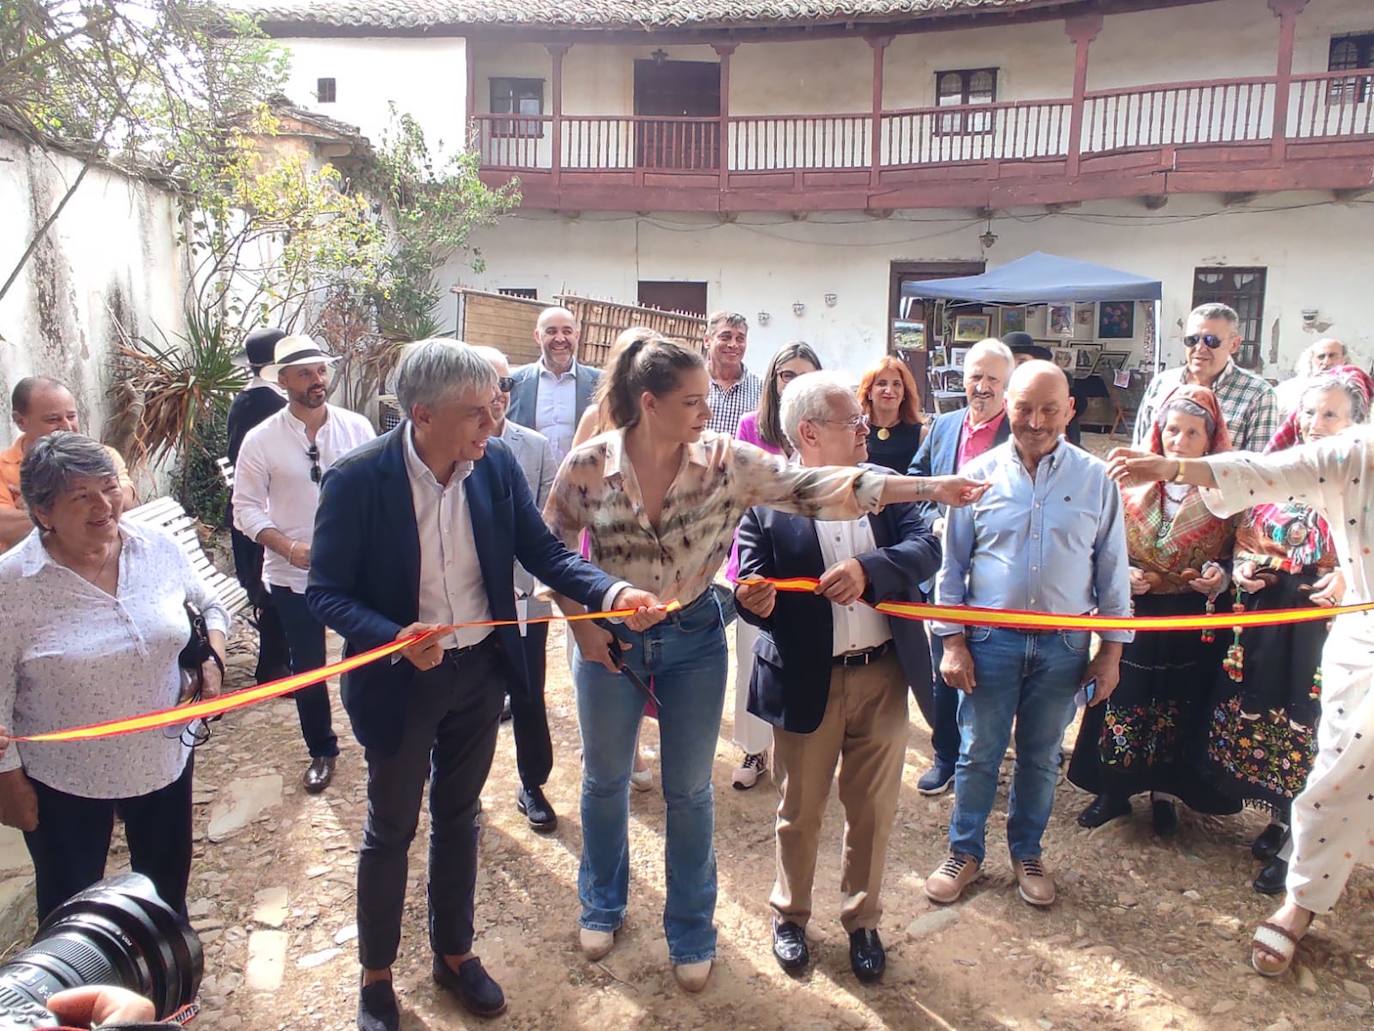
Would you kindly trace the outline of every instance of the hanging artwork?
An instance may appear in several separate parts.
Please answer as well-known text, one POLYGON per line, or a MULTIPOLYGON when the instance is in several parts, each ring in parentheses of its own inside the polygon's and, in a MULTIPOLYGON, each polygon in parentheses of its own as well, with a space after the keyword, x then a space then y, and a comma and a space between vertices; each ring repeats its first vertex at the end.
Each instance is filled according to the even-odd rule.
POLYGON ((1057 337, 1068 337, 1072 335, 1074 324, 1074 304, 1054 304, 1049 306, 1048 319, 1049 323, 1049 335, 1057 337))
POLYGON ((1001 311, 1001 335, 1005 337, 1010 332, 1026 332, 1026 309, 1021 307, 1003 307, 1001 311))
POLYGON ((1134 325, 1136 304, 1132 301, 1109 301, 1098 304, 1098 337, 1102 339, 1133 339, 1135 335, 1134 325))

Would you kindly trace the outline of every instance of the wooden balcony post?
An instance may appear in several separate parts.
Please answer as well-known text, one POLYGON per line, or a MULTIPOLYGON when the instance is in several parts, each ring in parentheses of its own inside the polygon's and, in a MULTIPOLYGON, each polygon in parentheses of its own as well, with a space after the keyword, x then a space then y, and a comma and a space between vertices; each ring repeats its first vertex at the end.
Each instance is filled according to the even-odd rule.
POLYGON ((1271 139, 1271 160, 1281 162, 1285 159, 1288 131, 1288 114, 1290 103, 1291 82, 1297 17, 1307 5, 1308 0, 1268 0, 1268 6, 1280 21, 1279 42, 1271 139))
POLYGON ((477 79, 475 62, 472 47, 468 44, 465 48, 466 76, 465 121, 463 136, 467 146, 476 146, 479 154, 479 162, 484 162, 486 157, 483 151, 483 135, 474 119, 477 109, 476 97, 477 79))
POLYGON ((1089 51, 1090 44, 1102 30, 1103 17, 1099 12, 1065 18, 1065 33, 1076 47, 1072 102, 1071 106, 1066 171, 1069 179, 1075 179, 1079 175, 1082 147, 1089 51))
POLYGON ((562 107, 563 59, 572 44, 545 44, 552 59, 552 83, 551 178, 555 187, 561 183, 562 155, 562 107))
POLYGON ((880 185, 882 162, 881 136, 884 92, 884 59, 885 51, 895 37, 891 35, 865 37, 872 50, 873 64, 872 82, 870 187, 875 189, 880 185))
POLYGON ((717 159, 719 167, 719 189, 723 192, 729 189, 729 173, 730 169, 729 148, 730 74, 731 57, 739 44, 731 42, 711 44, 713 49, 720 59, 720 112, 718 134, 717 159))

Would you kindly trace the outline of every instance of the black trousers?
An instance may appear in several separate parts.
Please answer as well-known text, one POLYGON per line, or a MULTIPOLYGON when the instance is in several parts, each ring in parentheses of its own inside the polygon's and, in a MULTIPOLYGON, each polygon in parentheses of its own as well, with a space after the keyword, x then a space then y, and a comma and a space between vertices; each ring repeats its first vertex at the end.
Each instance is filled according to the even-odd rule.
POLYGON ((553 766, 552 745, 545 704, 546 654, 549 624, 527 625, 527 635, 523 640, 529 688, 528 695, 518 692, 512 694, 510 700, 516 751, 517 767, 522 785, 526 788, 541 788, 547 781, 553 766))
POLYGON ((262 582, 263 547, 233 528, 232 502, 226 508, 225 524, 231 526, 231 545, 237 579, 247 593, 255 614, 259 636, 258 659, 255 671, 255 680, 260 684, 279 678, 290 671, 289 649, 279 616, 272 604, 270 592, 262 582))
POLYGON ((180 776, 168 786, 140 796, 118 799, 98 799, 69 794, 32 779, 38 802, 38 829, 25 833, 25 841, 35 867, 37 915, 40 922, 61 903, 104 878, 115 814, 123 819, 133 871, 149 877, 161 898, 174 910, 184 915, 192 854, 192 787, 194 754, 180 776))
POLYGON ((368 748, 368 810, 358 864, 357 917, 360 962, 365 969, 383 969, 393 965, 398 952, 408 869, 408 850, 417 829, 420 803, 428 779, 430 816, 428 918, 430 946, 437 955, 458 955, 472 950, 475 885, 478 861, 480 796, 493 760, 501 709, 510 681, 508 662, 494 634, 467 652, 450 651, 435 669, 417 673, 407 699, 403 738, 396 753, 382 754, 368 748))
MULTIPOLYGON (((325 628, 310 612, 304 596, 284 587, 274 585, 270 588, 272 601, 280 617, 290 649, 292 673, 302 673, 321 668, 326 663, 325 628)), ((293 693, 303 737, 312 758, 334 757, 340 754, 337 739, 333 729, 327 682, 322 682, 293 693)))

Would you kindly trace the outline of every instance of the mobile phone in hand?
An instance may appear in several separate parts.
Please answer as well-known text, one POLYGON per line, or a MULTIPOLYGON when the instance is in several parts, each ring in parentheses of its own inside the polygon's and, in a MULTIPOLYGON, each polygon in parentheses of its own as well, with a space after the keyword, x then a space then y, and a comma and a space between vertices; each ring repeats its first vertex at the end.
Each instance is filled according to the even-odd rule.
POLYGON ((1075 696, 1075 702, 1078 708, 1082 709, 1086 707, 1094 700, 1097 689, 1097 682, 1095 678, 1085 682, 1075 696))

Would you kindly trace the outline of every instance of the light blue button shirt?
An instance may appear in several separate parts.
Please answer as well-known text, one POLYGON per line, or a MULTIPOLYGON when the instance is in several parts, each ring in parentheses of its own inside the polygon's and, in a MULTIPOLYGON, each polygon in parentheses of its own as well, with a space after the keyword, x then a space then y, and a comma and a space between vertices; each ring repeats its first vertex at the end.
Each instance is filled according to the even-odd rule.
MULTIPOLYGON (((948 511, 936 603, 1079 615, 1095 610, 1106 617, 1131 615, 1128 556, 1120 495, 1100 460, 1061 439, 1055 451, 1041 460, 1032 479, 1009 440, 960 470, 963 476, 992 483, 975 505, 948 511)), ((932 631, 941 637, 962 632, 960 624, 935 622, 932 631)), ((1133 639, 1132 631, 1108 631, 1100 634, 1105 641, 1127 642, 1133 639)))

